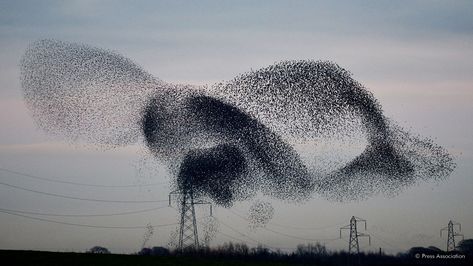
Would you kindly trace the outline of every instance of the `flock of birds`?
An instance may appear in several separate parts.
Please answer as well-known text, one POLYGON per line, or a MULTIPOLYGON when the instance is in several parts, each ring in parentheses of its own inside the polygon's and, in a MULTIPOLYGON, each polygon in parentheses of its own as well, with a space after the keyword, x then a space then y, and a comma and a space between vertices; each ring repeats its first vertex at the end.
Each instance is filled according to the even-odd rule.
MULTIPOLYGON (((350 73, 333 62, 323 61, 286 61, 240 75, 229 81, 207 86, 178 85, 165 82, 154 77, 128 59, 114 52, 85 45, 52 40, 40 40, 30 45, 21 61, 21 80, 25 101, 39 127, 49 133, 74 142, 85 142, 108 148, 143 142, 155 158, 169 167, 174 187, 184 193, 193 193, 194 198, 206 198, 223 207, 230 207, 236 201, 249 200, 259 194, 289 202, 302 202, 317 194, 331 200, 358 200, 381 192, 392 193, 423 180, 443 180, 456 168, 454 161, 447 151, 432 141, 409 133, 385 116, 379 103, 368 90, 352 78, 350 73), (361 151, 338 167, 325 173, 317 170, 318 158, 307 160, 296 145, 322 142, 327 138, 363 138, 364 145, 361 151)), ((274 210, 268 203, 258 202, 250 210, 250 218, 257 222, 266 221, 272 217, 274 210)))

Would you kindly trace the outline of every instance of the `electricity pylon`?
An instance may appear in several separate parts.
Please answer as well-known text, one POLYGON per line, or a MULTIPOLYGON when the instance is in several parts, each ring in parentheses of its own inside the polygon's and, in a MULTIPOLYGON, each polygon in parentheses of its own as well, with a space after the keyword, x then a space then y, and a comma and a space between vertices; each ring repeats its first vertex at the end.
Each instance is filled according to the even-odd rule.
POLYGON ((172 195, 180 195, 180 222, 179 231, 178 248, 181 252, 185 250, 192 249, 199 249, 199 244, 198 235, 197 224, 194 205, 199 204, 210 204, 210 216, 212 216, 212 207, 211 203, 202 201, 194 201, 192 190, 183 192, 174 191, 169 194, 169 206, 171 206, 171 201, 172 195))
POLYGON ((456 232, 454 227, 457 226, 458 226, 460 232, 461 230, 461 224, 450 220, 447 226, 447 227, 442 228, 440 231, 440 235, 442 238, 442 231, 447 230, 448 234, 447 241, 447 252, 456 250, 456 246, 455 237, 457 236, 461 236, 463 240, 464 239, 464 235, 456 232))
POLYGON ((358 238, 361 237, 368 237, 369 241, 369 245, 371 245, 371 239, 369 234, 359 233, 358 232, 357 227, 357 223, 359 222, 363 222, 365 226, 365 230, 367 229, 366 220, 353 216, 350 220, 350 224, 346 226, 340 228, 340 238, 342 238, 342 230, 350 230, 349 249, 349 254, 359 254, 359 242, 358 238))

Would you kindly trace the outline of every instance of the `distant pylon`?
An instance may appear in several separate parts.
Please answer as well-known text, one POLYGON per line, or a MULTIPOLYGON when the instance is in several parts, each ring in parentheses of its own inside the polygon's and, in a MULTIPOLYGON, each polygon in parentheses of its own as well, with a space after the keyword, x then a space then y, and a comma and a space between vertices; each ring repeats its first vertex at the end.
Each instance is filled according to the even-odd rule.
POLYGON ((456 246, 455 237, 457 236, 461 236, 463 240, 464 238, 464 236, 463 235, 456 232, 454 227, 457 226, 459 227, 459 231, 461 231, 461 224, 450 220, 447 226, 447 227, 442 228, 440 231, 440 235, 442 238, 442 231, 447 230, 448 234, 447 239, 447 251, 452 251, 456 250, 456 246))
POLYGON ((358 233, 357 227, 357 223, 360 222, 364 222, 365 227, 365 231, 367 227, 366 224, 366 220, 353 216, 350 220, 350 224, 346 226, 340 228, 340 238, 342 238, 342 230, 350 230, 349 249, 349 254, 359 254, 359 242, 358 238, 361 237, 368 237, 369 239, 369 245, 371 245, 371 240, 370 235, 362 233, 358 233))
POLYGON ((195 212, 195 204, 210 204, 210 216, 212 216, 212 206, 210 203, 201 201, 195 202, 192 191, 187 191, 182 193, 177 191, 174 191, 169 194, 169 204, 171 207, 171 195, 180 195, 180 223, 179 230, 178 249, 182 251, 190 249, 199 249, 199 245, 197 225, 196 217, 195 212))

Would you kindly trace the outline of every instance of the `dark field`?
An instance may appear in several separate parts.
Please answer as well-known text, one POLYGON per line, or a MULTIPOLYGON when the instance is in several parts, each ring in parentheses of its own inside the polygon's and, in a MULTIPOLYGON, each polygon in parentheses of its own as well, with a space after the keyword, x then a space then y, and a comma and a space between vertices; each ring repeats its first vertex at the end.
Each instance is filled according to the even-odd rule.
POLYGON ((76 265, 112 265, 116 266, 127 265, 137 265, 141 266, 152 265, 228 265, 335 265, 473 265, 471 258, 457 260, 453 259, 416 259, 413 257, 392 256, 386 255, 378 256, 374 254, 363 254, 359 257, 355 257, 349 258, 346 253, 333 254, 328 256, 305 258, 289 255, 266 257, 247 256, 247 257, 213 256, 198 254, 186 255, 149 256, 133 255, 101 254, 56 252, 34 251, 0 250, 0 256, 2 260, 2 265, 65 265, 69 266, 76 265))
POLYGON ((33 251, 19 251, 1 250, 0 256, 4 262, 8 261, 5 265, 54 265, 66 265, 70 266, 75 265, 111 265, 115 266, 136 265, 142 266, 153 265, 300 265, 302 264, 280 263, 272 261, 248 261, 241 259, 213 258, 204 258, 180 256, 149 256, 129 255, 107 254, 73 253, 33 251))

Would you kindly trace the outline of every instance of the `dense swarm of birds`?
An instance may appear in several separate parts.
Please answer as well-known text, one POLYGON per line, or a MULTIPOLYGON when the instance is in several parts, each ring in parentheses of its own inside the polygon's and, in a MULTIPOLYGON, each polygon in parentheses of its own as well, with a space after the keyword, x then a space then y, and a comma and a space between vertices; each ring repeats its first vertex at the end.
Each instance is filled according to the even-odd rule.
POLYGON ((21 79, 25 100, 38 126, 51 134, 62 136, 71 141, 88 142, 98 146, 113 147, 143 141, 153 156, 168 166, 175 178, 173 186, 182 192, 193 194, 195 198, 205 198, 228 208, 236 201, 249 199, 259 193, 285 201, 298 202, 308 199, 316 193, 333 200, 356 200, 382 192, 395 193, 405 187, 423 180, 443 180, 454 170, 455 162, 446 150, 429 139, 412 135, 384 116, 381 106, 371 93, 351 77, 350 73, 334 63, 326 61, 284 61, 262 69, 242 74, 230 81, 203 87, 171 84, 157 79, 118 53, 85 45, 51 40, 41 40, 30 45, 21 61, 21 79), (332 139, 359 138, 360 133, 365 141, 363 150, 342 165, 326 173, 317 170, 318 158, 307 160, 296 147, 301 144, 322 142, 325 136, 332 139))

